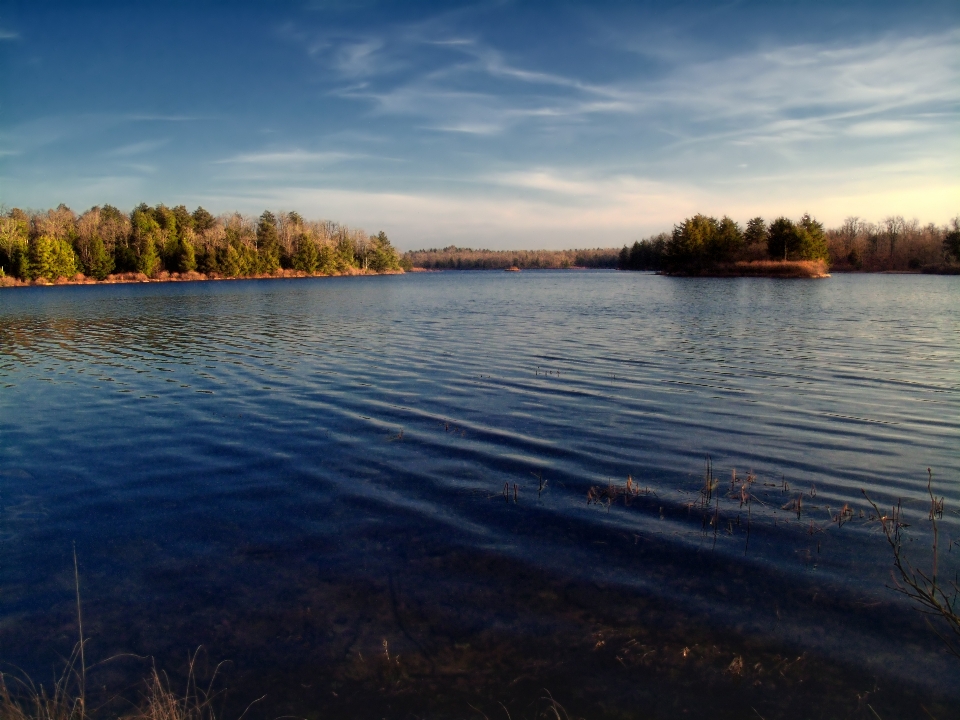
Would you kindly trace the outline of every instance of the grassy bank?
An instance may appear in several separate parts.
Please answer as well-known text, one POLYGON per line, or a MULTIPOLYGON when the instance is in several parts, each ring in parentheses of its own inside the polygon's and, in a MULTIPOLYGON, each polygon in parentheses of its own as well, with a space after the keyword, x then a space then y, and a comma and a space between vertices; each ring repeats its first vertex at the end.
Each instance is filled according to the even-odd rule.
POLYGON ((829 276, 827 263, 823 260, 774 261, 769 259, 764 261, 744 261, 719 265, 700 274, 705 277, 757 277, 780 278, 825 278, 829 276))
POLYGON ((14 277, 4 276, 0 277, 0 287, 58 286, 180 282, 189 282, 246 279, 274 279, 320 277, 361 276, 403 274, 403 269, 393 269, 381 271, 365 270, 351 267, 340 270, 333 270, 326 272, 307 272, 300 270, 280 269, 272 273, 252 274, 240 277, 228 276, 217 273, 202 273, 196 272, 176 273, 162 272, 150 277, 142 273, 130 273, 112 274, 101 280, 78 273, 71 277, 59 277, 53 280, 43 277, 32 280, 24 280, 14 277))

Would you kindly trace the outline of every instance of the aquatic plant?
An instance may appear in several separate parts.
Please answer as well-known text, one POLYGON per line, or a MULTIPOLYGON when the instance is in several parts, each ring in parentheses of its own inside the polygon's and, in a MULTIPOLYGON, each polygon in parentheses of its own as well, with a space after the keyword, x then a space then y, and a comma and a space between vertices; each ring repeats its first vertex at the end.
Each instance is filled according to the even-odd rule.
POLYGON ((928 519, 931 524, 932 540, 931 570, 924 570, 917 567, 908 560, 903 551, 903 529, 909 526, 902 520, 902 502, 898 500, 889 512, 882 511, 863 489, 863 494, 876 513, 874 518, 879 524, 893 554, 893 589, 907 597, 918 606, 931 630, 939 637, 954 656, 960 659, 960 589, 960 585, 955 579, 944 582, 938 576, 939 532, 939 520, 943 517, 944 499, 935 497, 932 485, 932 470, 928 467, 928 482, 927 487, 930 503, 928 519))

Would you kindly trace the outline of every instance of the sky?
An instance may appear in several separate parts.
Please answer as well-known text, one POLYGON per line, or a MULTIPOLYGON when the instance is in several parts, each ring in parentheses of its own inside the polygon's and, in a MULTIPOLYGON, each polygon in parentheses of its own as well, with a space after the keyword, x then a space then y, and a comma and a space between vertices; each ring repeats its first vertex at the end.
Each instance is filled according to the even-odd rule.
POLYGON ((305 0, 301 2, 57 2, 0 0, 0 204, 39 209, 65 203, 77 211, 108 203, 127 210, 139 203, 203 206, 212 212, 281 210, 387 233, 400 249, 435 247, 552 248, 617 246, 663 231, 696 212, 736 218, 812 215, 833 227, 851 215, 875 222, 894 214, 943 225, 960 213, 960 3, 952 2, 480 2, 460 3, 305 0))

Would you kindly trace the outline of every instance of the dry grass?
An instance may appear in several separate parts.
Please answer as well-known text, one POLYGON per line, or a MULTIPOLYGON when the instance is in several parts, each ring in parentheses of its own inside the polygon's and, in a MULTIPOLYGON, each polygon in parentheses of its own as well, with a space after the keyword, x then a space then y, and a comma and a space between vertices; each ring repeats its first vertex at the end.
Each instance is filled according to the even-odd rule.
POLYGON ((937 498, 933 491, 932 472, 928 467, 928 494, 931 502, 928 518, 931 524, 931 570, 923 570, 916 567, 903 554, 903 529, 909 526, 902 519, 902 510, 900 501, 888 512, 884 512, 862 491, 876 514, 875 518, 879 523, 893 554, 893 588, 913 601, 924 615, 928 625, 954 656, 960 659, 960 584, 955 579, 943 581, 938 575, 939 531, 938 521, 943 518, 944 498, 937 498))
POLYGON ((145 691, 134 709, 120 715, 107 712, 102 708, 88 706, 83 685, 84 679, 79 668, 80 653, 79 645, 67 662, 61 677, 55 680, 50 690, 36 685, 29 679, 0 674, 0 720, 91 720, 102 717, 118 718, 122 720, 217 720, 214 703, 218 696, 213 687, 217 672, 206 687, 198 686, 194 669, 197 654, 190 657, 185 688, 182 693, 175 692, 166 674, 153 669, 146 681, 145 691))
POLYGON ((824 260, 800 261, 780 261, 762 260, 749 262, 738 262, 724 269, 729 271, 731 275, 746 276, 786 278, 822 278, 829 277, 828 266, 824 260))
POLYGON ((210 686, 205 690, 198 688, 193 671, 193 659, 192 659, 185 692, 181 695, 174 692, 166 675, 153 670, 147 682, 147 690, 141 704, 135 712, 126 716, 125 720, 216 720, 213 704, 215 696, 210 686))
POLYGON ((29 679, 12 678, 12 687, 8 683, 8 676, 0 674, 0 717, 4 720, 84 720, 88 717, 84 705, 84 700, 78 689, 74 663, 75 655, 68 666, 68 671, 55 681, 49 693, 43 686, 37 687, 29 679))

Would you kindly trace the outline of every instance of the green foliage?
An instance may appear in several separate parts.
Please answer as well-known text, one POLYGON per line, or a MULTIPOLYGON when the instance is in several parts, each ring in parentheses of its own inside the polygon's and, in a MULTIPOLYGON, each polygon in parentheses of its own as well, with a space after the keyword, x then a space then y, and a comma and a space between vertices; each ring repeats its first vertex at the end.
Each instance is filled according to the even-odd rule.
POLYGON ((107 251, 104 243, 102 239, 99 235, 95 235, 91 240, 89 246, 89 260, 83 269, 86 274, 98 280, 105 280, 114 268, 114 259, 107 251))
POLYGON ((272 273, 280 268, 280 246, 276 218, 273 213, 266 211, 260 216, 256 234, 257 240, 258 272, 265 273, 272 273))
POLYGON ((712 262, 716 263, 731 261, 744 245, 744 238, 739 224, 725 215, 720 221, 716 233, 710 240, 709 253, 712 262))
POLYGON ((791 252, 796 253, 800 243, 799 235, 795 225, 791 220, 785 217, 779 217, 771 223, 768 234, 768 254, 771 259, 776 259, 788 260, 791 252))
POLYGON ((814 219, 808 214, 804 214, 797 226, 800 232, 801 240, 798 260, 827 260, 829 255, 825 232, 822 224, 814 219))
POLYGON ((192 215, 193 225, 195 232, 201 233, 213 227, 217 220, 206 210, 202 207, 198 206, 192 215))
POLYGON ((161 203, 152 209, 152 214, 158 226, 168 237, 176 235, 177 231, 177 227, 176 216, 173 211, 161 203))
POLYGON ((69 278, 77 273, 77 259, 72 247, 66 240, 46 235, 41 235, 31 240, 29 247, 29 266, 30 276, 34 279, 45 279, 53 281, 61 277, 69 278))
POLYGON ((259 264, 256 250, 245 244, 238 236, 234 236, 223 251, 218 252, 217 260, 222 273, 228 277, 244 277, 257 274, 259 270, 259 264))
POLYGON ((676 226, 667 245, 664 260, 665 267, 672 272, 680 272, 694 274, 702 272, 720 263, 733 260, 736 252, 743 246, 743 236, 738 223, 725 216, 720 222, 714 218, 698 214, 676 226))
POLYGON ((254 221, 237 214, 219 219, 200 206, 191 213, 184 205, 173 206, 140 204, 127 215, 112 206, 94 207, 79 217, 65 205, 42 213, 27 213, 16 209, 0 216, 0 271, 23 279, 69 277, 80 271, 93 278, 104 279, 112 272, 140 272, 154 278, 160 271, 186 273, 196 270, 236 277, 276 273, 281 267, 293 267, 311 273, 351 272, 359 267, 379 271, 389 271, 401 267, 400 258, 384 232, 372 237, 331 222, 306 222, 295 211, 278 217, 267 210, 254 221))
POLYGON ((144 204, 140 204, 131 215, 133 241, 130 246, 134 255, 134 269, 139 272, 151 277, 159 270, 160 260, 157 249, 163 238, 163 234, 152 210, 144 204))
POLYGON ((295 253, 292 260, 292 265, 294 269, 308 273, 312 273, 316 272, 320 265, 320 254, 314 241, 306 234, 302 234, 298 239, 295 253))
POLYGON ((218 262, 216 249, 212 247, 202 247, 195 254, 198 271, 207 274, 218 273, 222 272, 218 262))
POLYGON ((194 219, 185 206, 181 204, 173 208, 172 213, 176 222, 177 234, 182 237, 189 230, 194 230, 194 219))
POLYGON ((162 255, 162 261, 164 266, 168 271, 182 273, 194 271, 197 267, 195 248, 189 238, 193 234, 188 231, 185 235, 177 235, 167 239, 162 255))
POLYGON ((624 247, 621 251, 618 261, 618 268, 625 270, 663 270, 667 244, 670 238, 665 232, 651 238, 641 241, 636 241, 630 248, 624 247))
POLYGON ((173 270, 180 273, 192 272, 196 270, 197 264, 194 246, 187 238, 180 237, 177 241, 174 257, 172 258, 173 266, 173 270))
POLYGON ((748 221, 744 234, 744 244, 748 247, 752 247, 764 245, 767 241, 767 230, 765 222, 762 217, 755 217, 748 221))
POLYGON ((822 224, 805 214, 797 224, 784 217, 777 218, 771 225, 768 234, 768 255, 775 260, 814 260, 821 259, 826 260, 829 256, 825 234, 822 224))
POLYGON ((318 257, 318 264, 316 272, 327 274, 332 274, 337 271, 336 253, 329 245, 324 245, 319 248, 318 257))
POLYGON ((160 265, 160 260, 156 248, 156 244, 152 237, 149 236, 144 239, 139 249, 139 253, 137 257, 136 266, 137 271, 149 277, 153 277, 158 270, 160 265))
POLYGON ((28 279, 27 255, 29 224, 25 215, 20 210, 13 210, 5 217, 0 218, 0 266, 9 274, 24 279, 28 279))
POLYGON ((358 261, 356 250, 354 244, 347 233, 341 232, 337 240, 336 248, 333 254, 332 262, 336 271, 342 272, 352 267, 357 267, 358 261))
POLYGON ((27 245, 22 245, 14 248, 10 258, 10 262, 11 274, 22 280, 28 280, 31 276, 31 270, 27 245))
POLYGON ((377 272, 381 272, 400 269, 399 259, 395 250, 384 232, 380 231, 377 236, 370 237, 370 246, 368 265, 369 268, 377 272))

